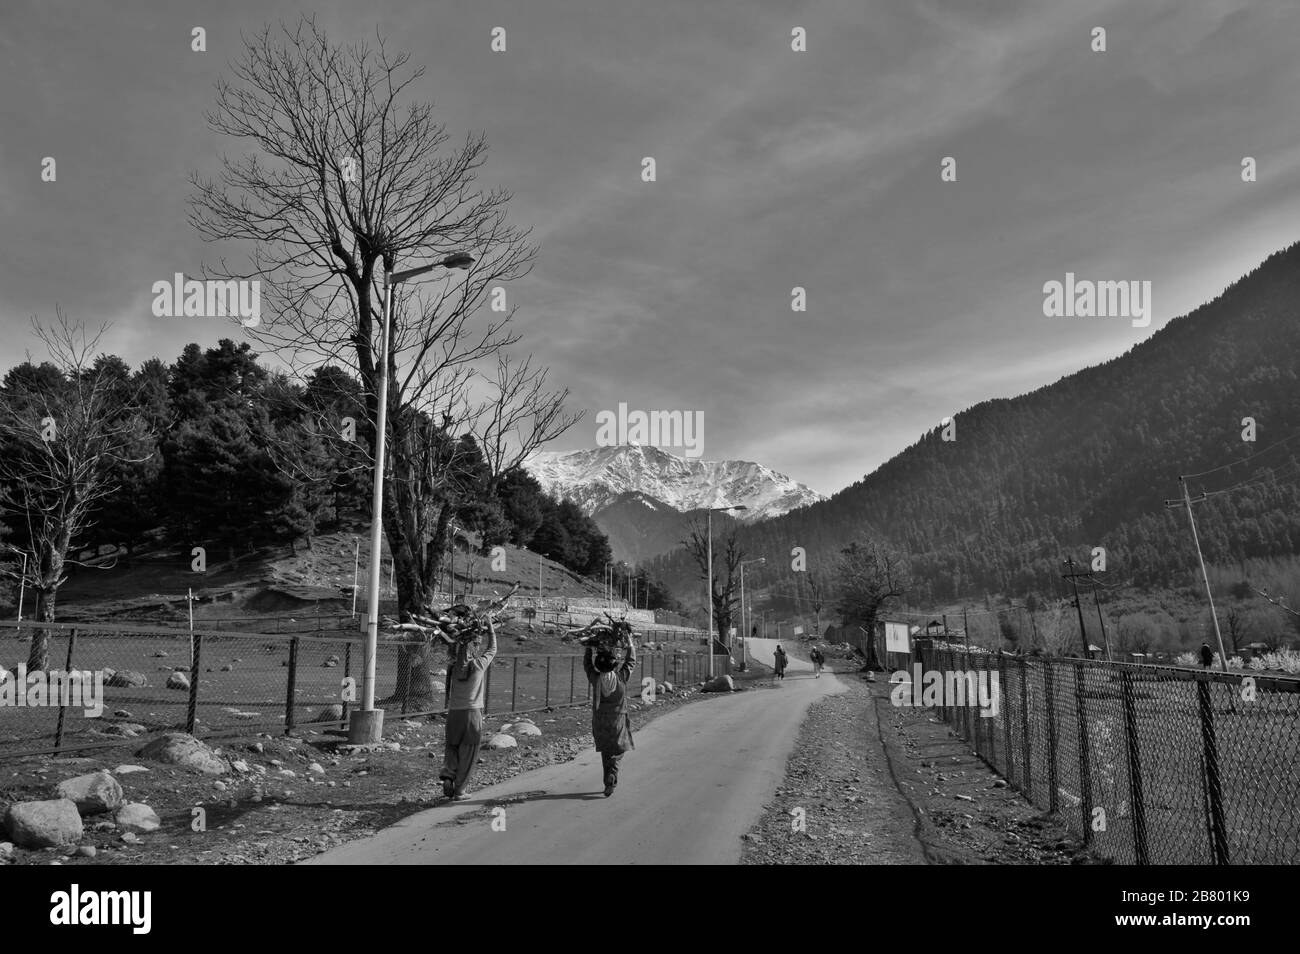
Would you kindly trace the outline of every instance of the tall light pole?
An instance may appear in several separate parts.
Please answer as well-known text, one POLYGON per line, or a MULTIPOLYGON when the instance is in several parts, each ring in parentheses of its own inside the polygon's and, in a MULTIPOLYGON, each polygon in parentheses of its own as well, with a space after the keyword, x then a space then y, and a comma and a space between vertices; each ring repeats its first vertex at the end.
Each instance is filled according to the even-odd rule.
POLYGON ((377 710, 374 705, 382 557, 381 553, 384 473, 385 463, 391 304, 393 289, 397 284, 440 267, 452 269, 467 269, 474 259, 465 252, 453 254, 434 264, 395 273, 385 264, 383 295, 383 314, 377 370, 378 400, 373 481, 367 628, 364 656, 361 708, 351 711, 349 725, 349 743, 356 744, 379 741, 382 737, 383 710, 377 710))
POLYGON ((709 675, 711 679, 714 675, 714 657, 713 646, 714 632, 713 595, 712 591, 713 575, 712 571, 713 543, 711 524, 712 512, 744 511, 749 509, 744 505, 709 509, 707 519, 708 528, 707 565, 708 639, 709 675))
POLYGON ((752 560, 740 562, 741 604, 741 641, 742 651, 741 672, 745 671, 747 663, 746 656, 746 639, 749 633, 746 611, 746 605, 744 575, 744 566, 751 563, 765 565, 765 557, 752 560))
POLYGON ((22 557, 20 582, 20 593, 17 611, 17 622, 20 624, 23 618, 22 613, 24 601, 25 591, 27 552, 7 543, 6 548, 18 554, 22 557))

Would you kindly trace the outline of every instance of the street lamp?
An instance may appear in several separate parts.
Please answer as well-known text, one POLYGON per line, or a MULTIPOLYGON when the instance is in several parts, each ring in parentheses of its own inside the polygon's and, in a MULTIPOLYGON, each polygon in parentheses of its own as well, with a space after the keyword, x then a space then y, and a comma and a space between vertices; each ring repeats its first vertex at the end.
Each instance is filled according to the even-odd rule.
POLYGON ((23 618, 22 614, 25 591, 26 568, 27 558, 27 551, 18 548, 10 544, 5 544, 6 548, 21 555, 22 559, 20 582, 20 593, 17 611, 17 622, 20 624, 23 618))
POLYGON ((708 528, 707 569, 708 636, 709 675, 711 679, 714 675, 714 657, 713 646, 714 630, 712 589, 713 577, 712 573, 713 541, 711 527, 712 512, 744 511, 748 509, 745 505, 734 506, 709 509, 707 518, 708 528))
POLYGON ((349 743, 356 744, 379 741, 382 737, 383 710, 377 710, 374 705, 382 557, 381 552, 384 468, 386 443, 390 315, 393 286, 437 268, 467 269, 474 260, 468 253, 457 252, 433 264, 394 273, 385 261, 383 315, 377 371, 378 395, 373 483, 367 627, 364 655, 361 708, 351 712, 349 724, 349 743))
POLYGON ((745 588, 744 581, 744 567, 748 564, 765 564, 765 557, 752 560, 740 562, 741 604, 741 640, 742 652, 741 671, 744 672, 747 664, 746 655, 746 639, 749 632, 746 613, 745 588))

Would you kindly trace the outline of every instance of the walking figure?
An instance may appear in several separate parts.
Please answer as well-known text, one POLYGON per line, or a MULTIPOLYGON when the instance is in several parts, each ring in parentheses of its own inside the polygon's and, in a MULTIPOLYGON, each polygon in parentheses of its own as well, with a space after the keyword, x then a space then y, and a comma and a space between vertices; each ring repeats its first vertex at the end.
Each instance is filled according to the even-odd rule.
POLYGON ((778 644, 775 649, 774 654, 774 678, 783 680, 788 661, 787 655, 783 648, 778 644))
POLYGON ((488 642, 485 652, 478 652, 481 637, 459 641, 446 678, 447 716, 443 765, 440 775, 444 795, 455 800, 465 800, 468 779, 477 761, 482 740, 486 674, 497 652, 495 627, 490 618, 487 622, 488 642))
POLYGON ((611 796, 617 784, 619 763, 624 753, 634 747, 628 708, 629 702, 627 687, 636 659, 635 648, 631 639, 624 635, 625 654, 621 665, 612 651, 604 647, 597 651, 591 644, 587 646, 584 657, 584 668, 592 687, 593 705, 592 730, 596 748, 601 753, 605 797, 611 796))

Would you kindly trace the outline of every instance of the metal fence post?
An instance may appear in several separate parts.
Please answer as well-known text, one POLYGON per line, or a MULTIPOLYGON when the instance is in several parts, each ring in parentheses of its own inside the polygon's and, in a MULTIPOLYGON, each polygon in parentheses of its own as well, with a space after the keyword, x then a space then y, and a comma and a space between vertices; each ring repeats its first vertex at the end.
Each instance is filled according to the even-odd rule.
POLYGON ((1205 787, 1208 800, 1207 807, 1207 819, 1211 836, 1214 863, 1224 865, 1230 864, 1217 749, 1217 745, 1209 681, 1205 678, 1197 679, 1197 688, 1204 754, 1205 787))
POLYGON ((511 705, 510 710, 512 713, 516 711, 517 704, 516 700, 517 692, 518 655, 512 658, 512 676, 511 705))
POLYGON ((1026 662, 1021 658, 1019 662, 1020 678, 1020 696, 1021 700, 1020 715, 1020 724, 1022 739, 1022 790, 1027 798, 1032 802, 1033 796, 1032 791, 1031 748, 1029 727, 1030 723, 1028 704, 1027 679, 1029 670, 1026 662))
POLYGON ((1127 669, 1121 672, 1121 682, 1126 743, 1131 815, 1136 863, 1140 865, 1150 865, 1146 831, 1144 794, 1134 696, 1132 686, 1132 675, 1127 669))
POLYGON ((294 699, 296 684, 296 675, 299 639, 295 636, 290 639, 290 650, 285 709, 285 735, 292 733, 294 722, 294 699))
MULTIPOLYGON (((345 643, 344 666, 344 680, 350 678, 350 660, 352 643, 349 641, 345 643)), ((346 727, 349 720, 349 712, 350 706, 349 702, 345 700, 342 705, 342 726, 346 727)))
POLYGON ((550 694, 551 672, 551 656, 547 654, 546 659, 545 688, 545 693, 544 704, 546 708, 550 708, 550 694))
POLYGON ((1055 813, 1059 810, 1058 755, 1054 683, 1054 663, 1049 660, 1044 663, 1044 674, 1048 741, 1048 757, 1049 813, 1055 813))
POLYGON ((1010 712, 1010 705, 1004 690, 1007 683, 1006 677, 1007 673, 1005 656, 999 653, 998 660, 998 666, 999 684, 997 696, 998 707, 1003 725, 1003 771, 1009 782, 1014 782, 1014 772, 1012 752, 1012 738, 1010 712))
POLYGON ((1093 840, 1092 819, 1093 805, 1090 764, 1090 751, 1085 699, 1083 674, 1084 662, 1075 663, 1074 674, 1076 704, 1079 738, 1079 755, 1082 823, 1084 842, 1085 846, 1090 846, 1093 840))
MULTIPOLYGON (((54 746, 56 753, 61 749, 64 731, 65 717, 64 693, 60 691, 59 706, 54 746)), ((75 644, 78 631, 74 628, 69 633, 69 639, 64 670, 64 685, 71 685, 67 682, 71 677, 75 644)))
POLYGON ((191 679, 187 713, 186 730, 191 735, 195 732, 197 702, 199 687, 199 678, 203 637, 201 632, 194 632, 194 649, 191 670, 191 679))
POLYGON ((575 683, 576 657, 571 657, 571 663, 570 684, 569 693, 569 704, 574 703, 575 693, 575 683))

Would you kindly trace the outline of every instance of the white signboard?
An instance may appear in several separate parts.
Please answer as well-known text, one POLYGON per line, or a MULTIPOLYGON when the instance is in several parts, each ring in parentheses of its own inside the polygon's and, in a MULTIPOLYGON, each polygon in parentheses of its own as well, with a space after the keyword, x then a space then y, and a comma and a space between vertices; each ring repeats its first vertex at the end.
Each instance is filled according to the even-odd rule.
POLYGON ((885 622, 886 652, 910 653, 909 640, 909 626, 905 623, 885 622))
POLYGON ((805 632, 802 626, 795 626, 793 631, 795 636, 801 635, 805 632))

